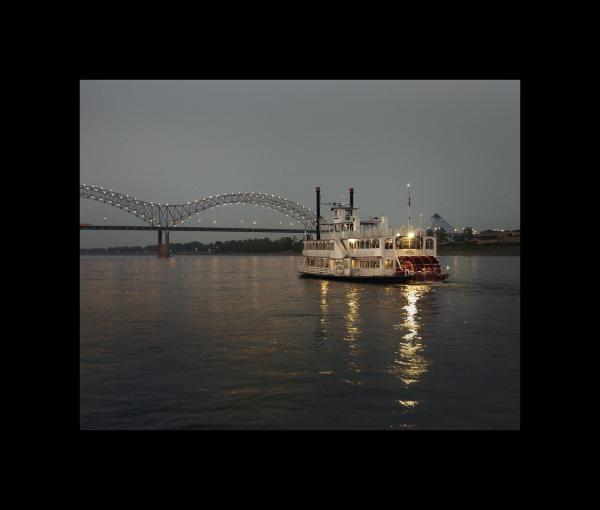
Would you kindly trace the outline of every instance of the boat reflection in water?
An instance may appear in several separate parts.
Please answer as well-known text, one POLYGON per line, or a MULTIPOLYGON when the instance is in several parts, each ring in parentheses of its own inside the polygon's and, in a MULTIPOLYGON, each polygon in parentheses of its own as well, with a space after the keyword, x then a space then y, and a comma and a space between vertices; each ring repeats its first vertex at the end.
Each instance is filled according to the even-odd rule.
MULTIPOLYGON (((414 384, 427 372, 429 362, 423 354, 424 347, 420 333, 419 314, 418 304, 424 295, 432 290, 428 285, 406 285, 401 288, 401 292, 407 303, 403 308, 404 312, 402 321, 393 325, 393 329, 402 333, 395 356, 394 361, 389 371, 399 379, 407 386, 414 384)), ((419 402, 412 400, 398 400, 398 404, 407 412, 412 411, 419 402)))
POLYGON ((324 347, 325 343, 327 340, 327 335, 329 324, 329 316, 328 293, 330 282, 326 280, 321 280, 320 285, 319 322, 316 334, 316 341, 315 345, 318 347, 324 347))
MULTIPOLYGON (((315 346, 320 353, 329 353, 328 340, 343 340, 347 354, 345 365, 346 378, 340 379, 347 384, 360 385, 365 384, 365 365, 373 365, 373 352, 369 341, 365 347, 362 337, 364 324, 361 316, 362 308, 371 306, 368 294, 370 289, 357 285, 348 285, 341 287, 327 280, 320 280, 318 290, 319 307, 318 321, 315 325, 315 346), (339 337, 336 332, 342 333, 339 337)), ((393 331, 397 338, 382 368, 386 372, 400 381, 406 388, 418 382, 427 371, 430 363, 424 354, 424 346, 421 335, 421 299, 433 289, 428 285, 403 285, 386 287, 385 291, 387 303, 391 310, 401 310, 399 322, 394 314, 383 313, 380 317, 381 328, 393 331)), ((329 375, 340 371, 340 367, 335 368, 329 364, 334 360, 322 357, 323 364, 318 369, 319 373, 329 375)), ((413 409, 418 402, 412 400, 400 400, 403 395, 398 395, 396 402, 407 410, 413 409)), ((378 344, 379 348, 384 344, 378 344)))
MULTIPOLYGON (((361 373, 361 368, 359 360, 360 352, 358 346, 358 338, 361 332, 358 326, 359 316, 360 315, 359 290, 357 286, 351 286, 346 293, 346 303, 345 324, 346 333, 344 339, 347 343, 349 347, 350 359, 348 367, 352 372, 361 373)), ((362 384, 362 381, 356 381, 355 384, 362 384)))

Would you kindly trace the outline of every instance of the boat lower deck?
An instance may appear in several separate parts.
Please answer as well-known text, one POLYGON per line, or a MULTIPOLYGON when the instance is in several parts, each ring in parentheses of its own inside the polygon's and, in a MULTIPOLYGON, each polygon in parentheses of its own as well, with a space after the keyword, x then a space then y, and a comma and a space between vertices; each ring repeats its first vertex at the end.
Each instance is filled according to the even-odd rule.
POLYGON ((359 276, 337 275, 330 274, 308 273, 299 272, 299 277, 324 279, 333 280, 353 282, 374 283, 409 283, 415 280, 413 277, 404 275, 384 276, 359 276))

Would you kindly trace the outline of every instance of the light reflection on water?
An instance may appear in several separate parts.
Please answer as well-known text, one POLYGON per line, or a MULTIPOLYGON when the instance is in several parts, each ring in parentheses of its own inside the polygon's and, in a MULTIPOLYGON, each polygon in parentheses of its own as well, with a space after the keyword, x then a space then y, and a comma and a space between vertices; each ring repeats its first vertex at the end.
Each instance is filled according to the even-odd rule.
POLYGON ((435 286, 371 285, 297 278, 294 257, 246 256, 197 256, 160 260, 149 257, 85 257, 81 258, 80 348, 81 424, 83 428, 461 428, 518 426, 519 394, 519 304, 518 258, 453 257, 450 261, 452 282, 435 286))
POLYGON ((327 293, 330 282, 326 280, 322 280, 320 283, 321 287, 321 291, 320 310, 321 313, 320 318, 320 329, 323 340, 327 340, 328 314, 329 310, 327 302, 327 293))
MULTIPOLYGON (((350 358, 348 366, 351 372, 357 373, 361 373, 360 360, 359 338, 361 331, 358 326, 360 317, 360 292, 357 286, 350 286, 346 293, 346 312, 345 316, 346 330, 344 339, 347 343, 349 350, 350 358)), ((355 381, 351 379, 346 381, 353 383, 361 384, 360 380, 355 381)))
POLYGON ((419 309, 418 304, 422 297, 432 289, 425 285, 408 285, 402 287, 402 295, 406 300, 406 304, 403 308, 405 313, 402 321, 393 325, 394 330, 398 332, 401 336, 399 341, 395 359, 390 371, 404 383, 408 385, 416 383, 419 379, 427 370, 429 362, 423 354, 424 348, 424 344, 422 338, 419 334, 420 327, 419 322, 419 309))

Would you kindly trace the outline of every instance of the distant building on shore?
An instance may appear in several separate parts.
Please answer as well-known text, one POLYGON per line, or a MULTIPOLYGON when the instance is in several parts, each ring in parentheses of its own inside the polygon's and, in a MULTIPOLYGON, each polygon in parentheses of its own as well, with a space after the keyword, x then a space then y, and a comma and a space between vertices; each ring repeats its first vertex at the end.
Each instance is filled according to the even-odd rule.
POLYGON ((454 227, 451 225, 436 212, 430 219, 430 224, 429 228, 434 231, 443 229, 447 233, 449 234, 454 232, 454 227))
POLYGON ((512 230, 503 230, 499 229, 493 230, 486 230, 479 232, 475 229, 468 227, 459 231, 436 212, 430 219, 430 224, 427 228, 432 231, 432 233, 438 237, 438 241, 440 245, 452 243, 465 243, 490 244, 494 243, 507 244, 516 244, 520 243, 520 229, 512 230))

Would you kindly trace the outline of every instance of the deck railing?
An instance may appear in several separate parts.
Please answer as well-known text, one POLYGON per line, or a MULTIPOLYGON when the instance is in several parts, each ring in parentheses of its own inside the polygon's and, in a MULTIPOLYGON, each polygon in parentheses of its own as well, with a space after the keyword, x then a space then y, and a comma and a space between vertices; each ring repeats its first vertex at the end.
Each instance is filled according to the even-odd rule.
POLYGON ((303 264, 298 265, 298 270, 304 272, 314 274, 322 274, 324 275, 335 274, 335 270, 333 270, 327 267, 323 267, 307 266, 303 264))
MULTIPOLYGON (((394 228, 387 228, 383 229, 379 228, 367 229, 361 228, 361 231, 353 231, 349 230, 343 231, 321 231, 321 240, 344 239, 342 240, 364 237, 388 237, 392 238, 399 234, 402 236, 406 236, 409 231, 408 227, 404 226, 394 228)), ((414 232, 417 236, 423 235, 426 233, 417 229, 411 228, 410 231, 414 232)))

